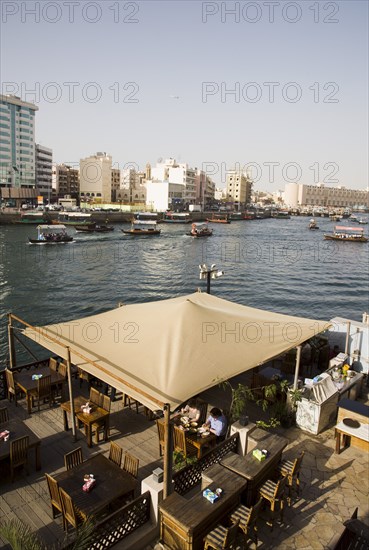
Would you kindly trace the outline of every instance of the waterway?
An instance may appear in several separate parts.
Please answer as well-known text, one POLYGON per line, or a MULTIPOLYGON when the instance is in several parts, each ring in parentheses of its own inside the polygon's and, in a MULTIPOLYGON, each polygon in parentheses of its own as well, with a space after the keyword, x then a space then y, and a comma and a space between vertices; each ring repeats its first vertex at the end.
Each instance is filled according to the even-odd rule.
MULTIPOLYGON (((335 224, 327 218, 317 218, 320 230, 308 230, 309 219, 305 217, 291 217, 291 219, 273 219, 233 222, 229 225, 211 224, 215 235, 205 239, 194 239, 186 235, 191 226, 178 224, 161 224, 162 235, 139 238, 125 235, 120 231, 128 225, 116 224, 114 232, 105 234, 90 234, 76 233, 72 227, 67 230, 76 237, 73 244, 42 246, 28 244, 28 237, 36 234, 36 226, 0 226, 0 298, 1 302, 0 355, 2 364, 7 353, 6 313, 10 311, 31 324, 39 325, 75 319, 108 310, 122 303, 129 304, 169 298, 194 292, 199 288, 206 292, 206 281, 199 280, 199 264, 205 263, 209 266, 215 263, 225 276, 211 282, 211 293, 220 297, 256 308, 316 319, 328 320, 336 316, 360 320, 363 312, 369 310, 368 295, 369 243, 344 243, 324 240, 323 235, 332 231, 335 224)), ((345 219, 341 224, 350 225, 345 219)), ((368 225, 363 230, 368 234, 368 225)))

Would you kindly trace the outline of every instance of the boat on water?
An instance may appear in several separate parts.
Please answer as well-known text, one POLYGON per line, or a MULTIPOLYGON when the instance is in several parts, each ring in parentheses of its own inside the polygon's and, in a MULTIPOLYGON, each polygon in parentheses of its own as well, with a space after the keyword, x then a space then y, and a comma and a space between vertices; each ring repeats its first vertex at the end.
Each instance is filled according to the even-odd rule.
POLYGON ((230 224, 231 222, 229 219, 227 214, 223 215, 224 214, 213 214, 211 218, 207 218, 206 222, 207 221, 209 223, 215 223, 230 224))
POLYGON ((82 225, 90 225, 94 222, 91 221, 91 213, 71 212, 59 212, 58 219, 52 221, 53 224, 73 225, 73 226, 77 225, 81 226, 82 225))
POLYGON ((157 222, 150 220, 133 220, 131 227, 128 231, 123 229, 121 230, 124 234, 131 235, 139 236, 150 235, 160 235, 161 231, 160 229, 157 229, 157 222))
POLYGON ((37 212, 32 212, 22 213, 20 219, 15 220, 13 223, 20 224, 33 224, 37 225, 46 223, 47 219, 42 212, 39 212, 35 211, 37 212))
POLYGON ((332 234, 324 234, 324 239, 329 240, 336 240, 342 242, 368 242, 368 238, 364 234, 364 229, 359 228, 355 227, 341 226, 335 226, 334 230, 332 234))
POLYGON ((187 234, 189 235, 196 238, 212 236, 213 232, 214 231, 210 228, 209 228, 207 223, 205 222, 194 222, 191 227, 191 231, 187 234))
POLYGON ((362 225, 366 225, 368 224, 368 220, 364 218, 359 218, 357 221, 357 223, 362 225))
POLYGON ((319 229, 319 225, 318 227, 316 220, 315 222, 315 219, 310 219, 309 225, 309 229, 314 230, 319 229))
POLYGON ((33 238, 29 237, 30 244, 57 244, 73 242, 74 241, 73 237, 67 234, 65 225, 46 225, 42 224, 42 225, 37 226, 37 238, 33 238))
POLYGON ((274 211, 272 211, 271 216, 272 218, 279 219, 290 219, 291 217, 288 211, 278 210, 274 211))
POLYGON ((244 219, 243 214, 242 212, 233 212, 229 215, 229 219, 232 221, 242 221, 244 219))
POLYGON ((92 233, 98 232, 100 233, 105 232, 109 232, 114 231, 114 227, 113 226, 105 225, 100 225, 93 222, 94 223, 77 225, 74 226, 77 232, 92 233))
POLYGON ((163 223, 191 223, 192 221, 190 214, 186 213, 182 213, 166 212, 164 215, 163 219, 160 221, 163 223))

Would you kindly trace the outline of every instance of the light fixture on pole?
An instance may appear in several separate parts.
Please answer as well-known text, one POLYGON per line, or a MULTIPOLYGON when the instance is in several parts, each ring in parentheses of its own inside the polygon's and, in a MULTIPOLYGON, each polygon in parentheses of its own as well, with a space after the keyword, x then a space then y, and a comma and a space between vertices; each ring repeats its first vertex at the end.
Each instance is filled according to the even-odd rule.
POLYGON ((206 264, 201 264, 199 265, 200 275, 200 280, 206 279, 207 281, 207 293, 210 294, 210 285, 211 279, 217 279, 223 276, 224 275, 224 271, 219 270, 216 268, 216 264, 212 264, 209 269, 206 264))

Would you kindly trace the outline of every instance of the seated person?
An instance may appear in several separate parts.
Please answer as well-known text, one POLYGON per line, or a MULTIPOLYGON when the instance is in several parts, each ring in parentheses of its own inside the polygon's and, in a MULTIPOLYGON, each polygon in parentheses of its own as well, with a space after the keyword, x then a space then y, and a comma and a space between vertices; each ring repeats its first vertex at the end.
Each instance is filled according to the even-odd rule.
POLYGON ((177 415, 181 415, 186 416, 192 421, 198 421, 201 413, 198 407, 197 400, 195 399, 190 399, 187 405, 178 412, 177 415))
POLYGON ((210 411, 209 417, 206 422, 203 426, 209 428, 209 431, 217 436, 217 438, 222 439, 225 437, 227 430, 227 419, 219 408, 214 407, 210 411))

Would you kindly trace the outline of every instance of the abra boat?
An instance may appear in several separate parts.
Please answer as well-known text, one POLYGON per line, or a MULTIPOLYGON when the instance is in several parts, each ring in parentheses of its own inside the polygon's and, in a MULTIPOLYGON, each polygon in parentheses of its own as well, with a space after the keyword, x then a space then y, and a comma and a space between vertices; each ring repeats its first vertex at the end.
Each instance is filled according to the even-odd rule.
POLYGON ((332 234, 324 234, 324 239, 331 240, 336 240, 342 242, 368 242, 368 238, 364 234, 364 229, 354 227, 342 226, 335 226, 334 230, 332 234))
POLYGON ((66 227, 63 225, 53 225, 41 225, 37 226, 37 238, 35 239, 29 237, 30 244, 56 244, 73 242, 74 238, 66 233, 66 227))
POLYGON ((140 236, 149 235, 160 235, 161 231, 160 229, 157 229, 157 224, 155 221, 143 220, 134 220, 131 225, 131 229, 127 230, 122 229, 121 231, 125 234, 130 235, 140 236))
POLYGON ((91 213, 71 212, 59 212, 57 220, 52 221, 53 224, 74 225, 90 225, 94 222, 91 221, 91 213))
POLYGON ((310 230, 314 230, 319 229, 319 225, 318 227, 316 220, 315 222, 315 219, 311 219, 309 223, 309 228, 310 230))
POLYGON ((207 218, 207 220, 206 221, 210 223, 218 223, 229 224, 231 223, 227 215, 215 214, 213 214, 212 218, 207 218))
POLYGON ((114 231, 114 227, 113 226, 103 225, 99 225, 94 222, 90 224, 75 225, 75 228, 77 232, 91 233, 98 232, 102 233, 103 232, 109 232, 114 231))
POLYGON ((207 223, 203 222, 196 222, 192 224, 191 231, 187 234, 195 238, 212 236, 213 232, 213 230, 209 228, 207 223))
POLYGON ((160 221, 163 223, 191 223, 192 220, 190 214, 186 213, 180 213, 166 212, 164 215, 163 219, 160 221))
POLYGON ((101 233, 110 232, 114 231, 114 226, 105 225, 101 225, 97 224, 95 227, 94 231, 97 232, 101 233))

